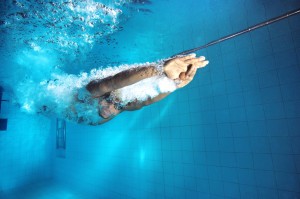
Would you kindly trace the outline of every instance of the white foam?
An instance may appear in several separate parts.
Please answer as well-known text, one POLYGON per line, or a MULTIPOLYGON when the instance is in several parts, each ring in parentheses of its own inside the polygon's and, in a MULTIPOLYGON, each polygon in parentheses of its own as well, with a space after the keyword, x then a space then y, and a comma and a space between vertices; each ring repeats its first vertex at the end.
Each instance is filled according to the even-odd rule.
POLYGON ((156 76, 149 78, 148 78, 137 83, 117 90, 116 92, 118 96, 121 100, 122 101, 121 105, 125 105, 129 102, 137 100, 140 101, 145 101, 150 98, 154 98, 155 97, 161 93, 171 92, 175 90, 176 88, 175 82, 163 75, 158 75, 160 76, 156 76))
MULTIPOLYGON (((92 99, 90 93, 86 91, 85 86, 91 81, 95 79, 100 79, 117 74, 121 71, 128 69, 150 65, 154 65, 149 63, 144 64, 124 65, 117 67, 110 67, 103 69, 94 69, 89 73, 84 72, 78 75, 68 74, 61 72, 52 73, 50 80, 44 80, 38 83, 31 80, 25 80, 19 84, 16 94, 18 103, 20 104, 23 111, 30 113, 36 113, 41 112, 48 115, 54 115, 57 117, 64 118, 75 121, 82 120, 86 123, 95 123, 95 121, 100 120, 98 113, 98 103, 97 99, 92 99), (75 100, 77 98, 81 101, 75 100)), ((128 102, 137 100, 142 101, 152 98, 162 93, 175 91, 176 87, 175 82, 163 75, 159 75, 140 81, 135 84, 119 89, 115 92, 122 101, 122 105, 126 105, 128 102)))

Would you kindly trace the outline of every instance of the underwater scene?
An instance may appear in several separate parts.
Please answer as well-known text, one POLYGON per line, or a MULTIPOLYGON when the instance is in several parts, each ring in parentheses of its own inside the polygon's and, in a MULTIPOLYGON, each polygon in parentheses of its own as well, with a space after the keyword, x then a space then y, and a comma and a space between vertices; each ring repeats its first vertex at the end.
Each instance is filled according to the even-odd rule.
POLYGON ((160 198, 173 199, 257 199, 300 199, 300 0, 294 0, 109 0, 2 0, 0 4, 0 199, 116 199, 155 199, 160 198))

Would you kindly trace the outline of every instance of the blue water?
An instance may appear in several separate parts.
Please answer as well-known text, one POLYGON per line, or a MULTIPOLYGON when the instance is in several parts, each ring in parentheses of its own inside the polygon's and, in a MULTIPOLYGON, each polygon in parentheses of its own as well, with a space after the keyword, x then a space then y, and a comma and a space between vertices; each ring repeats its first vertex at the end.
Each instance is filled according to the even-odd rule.
POLYGON ((56 150, 56 121, 54 117, 47 117, 26 112, 20 105, 23 99, 21 93, 34 90, 34 84, 51 78, 53 74, 79 74, 95 68, 156 61, 187 49, 199 46, 226 35, 300 7, 299 0, 227 0, 221 1, 211 0, 195 1, 164 0, 140 1, 105 1, 100 2, 119 13, 116 18, 106 16, 102 10, 93 10, 96 1, 73 1, 73 7, 58 1, 54 6, 48 1, 31 3, 26 1, 4 1, 0 6, 0 59, 0 82, 4 89, 3 98, 10 102, 2 102, 0 117, 8 119, 7 131, 0 131, 0 198, 26 198, 30 199, 51 198, 95 199, 100 198, 187 198, 236 198, 263 199, 300 198, 300 14, 236 38, 208 48, 197 53, 205 56, 211 63, 199 72, 191 84, 175 92, 162 101, 134 112, 125 112, 106 124, 94 127, 71 123, 67 123, 67 135, 65 157, 61 157, 56 150), (23 18, 24 14, 15 14, 24 12, 31 17, 23 18), (55 22, 55 26, 49 24, 51 20, 55 22))

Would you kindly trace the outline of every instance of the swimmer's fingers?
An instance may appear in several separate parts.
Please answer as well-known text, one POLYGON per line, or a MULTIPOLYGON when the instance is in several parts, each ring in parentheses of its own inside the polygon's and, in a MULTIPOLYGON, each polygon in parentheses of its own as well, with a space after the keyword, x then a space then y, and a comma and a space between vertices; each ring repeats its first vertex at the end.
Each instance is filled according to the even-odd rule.
POLYGON ((205 57, 204 56, 200 56, 202 57, 196 58, 188 59, 184 61, 186 64, 193 64, 191 65, 199 64, 201 62, 205 61, 205 57))
POLYGON ((196 73, 197 69, 197 67, 193 65, 190 65, 187 71, 186 72, 182 72, 179 77, 181 80, 186 82, 186 83, 191 81, 194 77, 196 73))
POLYGON ((195 75, 197 70, 197 66, 196 65, 192 65, 186 73, 186 77, 188 80, 192 80, 195 75))
POLYGON ((178 59, 182 61, 183 61, 195 58, 196 56, 196 54, 192 53, 194 54, 190 54, 186 56, 179 58, 178 59))
POLYGON ((199 68, 197 67, 202 66, 206 65, 200 62, 203 62, 205 59, 205 57, 201 56, 203 57, 196 58, 196 54, 192 54, 187 56, 179 58, 176 58, 165 63, 164 67, 164 71, 166 74, 170 79, 174 79, 178 78, 181 73, 185 76, 191 68, 190 66, 194 66, 192 68, 193 70, 199 68))
POLYGON ((201 61, 195 62, 195 64, 194 65, 198 67, 196 68, 202 68, 206 66, 209 62, 210 61, 205 60, 207 61, 201 61))
POLYGON ((185 63, 189 63, 195 61, 204 61, 205 59, 205 57, 203 56, 199 56, 201 57, 196 58, 198 57, 194 57, 189 59, 184 60, 185 63))
POLYGON ((174 67, 176 70, 182 72, 186 72, 187 70, 187 68, 189 64, 185 63, 186 62, 179 60, 181 59, 175 59, 174 62, 176 65, 176 67, 174 67))
POLYGON ((206 66, 206 65, 210 62, 206 60, 204 61, 195 61, 191 62, 191 64, 189 65, 197 66, 197 68, 202 68, 206 66))

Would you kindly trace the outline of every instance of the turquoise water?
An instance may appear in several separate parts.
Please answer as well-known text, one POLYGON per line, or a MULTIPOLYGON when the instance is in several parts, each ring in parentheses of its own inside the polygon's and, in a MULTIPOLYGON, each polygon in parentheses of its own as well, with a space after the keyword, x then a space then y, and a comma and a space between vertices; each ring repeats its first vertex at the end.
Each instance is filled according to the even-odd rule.
POLYGON ((154 198, 300 198, 300 119, 300 27, 300 16, 295 16, 231 40, 200 51, 197 55, 204 55, 211 63, 205 68, 200 70, 191 84, 175 92, 162 101, 138 111, 123 113, 108 123, 95 127, 67 123, 67 135, 65 157, 59 156, 55 148, 56 124, 55 118, 32 113, 23 107, 24 93, 34 93, 39 82, 51 79, 54 75, 71 74, 76 76, 96 68, 157 61, 187 49, 195 47, 300 7, 299 0, 270 0, 202 1, 189 0, 115 1, 101 1, 110 14, 105 14, 102 4, 91 1, 71 1, 67 4, 62 1, 51 2, 5 1, 1 5, 0 30, 1 84, 4 89, 3 98, 10 101, 1 103, 1 118, 8 118, 7 131, 0 131, 0 198, 154 198))

